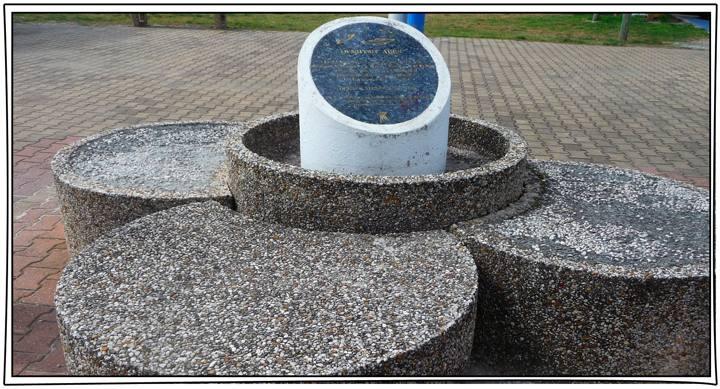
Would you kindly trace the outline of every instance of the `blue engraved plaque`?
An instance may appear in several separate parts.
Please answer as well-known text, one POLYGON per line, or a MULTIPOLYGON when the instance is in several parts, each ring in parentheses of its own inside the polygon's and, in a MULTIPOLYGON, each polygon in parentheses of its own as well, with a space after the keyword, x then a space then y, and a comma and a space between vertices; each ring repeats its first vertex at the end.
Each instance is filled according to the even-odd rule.
POLYGON ((393 124, 408 121, 420 115, 430 104, 434 98, 438 88, 438 76, 435 63, 430 54, 417 40, 406 33, 387 25, 363 22, 346 25, 330 32, 321 38, 315 47, 311 59, 311 76, 317 88, 325 100, 338 111, 356 120, 372 124, 393 124))

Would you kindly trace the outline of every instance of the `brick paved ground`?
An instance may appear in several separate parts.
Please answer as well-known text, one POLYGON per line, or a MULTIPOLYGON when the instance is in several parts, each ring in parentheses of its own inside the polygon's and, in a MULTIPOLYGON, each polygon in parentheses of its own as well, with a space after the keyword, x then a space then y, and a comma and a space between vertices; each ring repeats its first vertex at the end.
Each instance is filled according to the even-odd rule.
MULTIPOLYGON (((204 119, 243 120, 296 108, 296 56, 306 34, 300 33, 209 30, 17 24, 13 26, 13 233, 13 374, 63 374, 65 370, 58 341, 53 302, 54 287, 67 258, 62 224, 51 184, 49 160, 60 147, 103 129, 143 122, 204 119)), ((490 40, 442 38, 434 40, 450 66, 454 91, 452 96, 453 112, 486 119, 519 129, 536 158, 596 162, 640 169, 707 187, 709 182, 709 51, 659 48, 585 46, 490 40)))

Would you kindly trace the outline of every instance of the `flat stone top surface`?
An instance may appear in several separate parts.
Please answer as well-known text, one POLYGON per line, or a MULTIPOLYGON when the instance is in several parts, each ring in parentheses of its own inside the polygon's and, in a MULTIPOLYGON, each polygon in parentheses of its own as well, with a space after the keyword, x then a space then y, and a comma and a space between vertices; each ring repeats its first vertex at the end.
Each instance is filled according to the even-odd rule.
POLYGON ((428 52, 415 38, 400 30, 388 25, 366 22, 357 22, 342 26, 329 32, 318 41, 313 51, 310 64, 313 81, 321 94, 329 104, 345 115, 362 122, 374 124, 391 124, 400 123, 412 119, 422 113, 434 99, 438 85, 438 75, 434 61, 428 52))
POLYGON ((163 192, 181 195, 188 194, 210 195, 227 193, 225 156, 223 143, 227 135, 236 126, 223 122, 179 123, 150 124, 108 131, 80 142, 72 149, 57 157, 53 167, 64 179, 72 184, 105 192, 138 194, 163 192))
POLYGON ((412 350, 446 330, 467 311, 477 290, 476 269, 471 255, 453 236, 443 231, 386 236, 313 232, 255 222, 212 201, 177 207, 141 218, 101 238, 66 266, 55 298, 61 325, 69 329, 71 336, 86 342, 87 350, 109 354, 117 366, 135 366, 139 371, 166 374, 228 374, 232 375, 341 374, 380 362, 403 351, 412 350))
POLYGON ((562 263, 572 267, 602 265, 645 271, 652 269, 659 271, 658 275, 681 272, 687 275, 707 275, 710 255, 709 244, 709 197, 707 191, 696 189, 678 182, 641 173, 598 165, 540 161, 533 161, 533 165, 546 177, 543 184, 545 191, 539 197, 537 206, 517 216, 504 219, 498 215, 491 215, 479 221, 459 224, 459 230, 473 235, 475 239, 500 250, 521 256, 562 263))

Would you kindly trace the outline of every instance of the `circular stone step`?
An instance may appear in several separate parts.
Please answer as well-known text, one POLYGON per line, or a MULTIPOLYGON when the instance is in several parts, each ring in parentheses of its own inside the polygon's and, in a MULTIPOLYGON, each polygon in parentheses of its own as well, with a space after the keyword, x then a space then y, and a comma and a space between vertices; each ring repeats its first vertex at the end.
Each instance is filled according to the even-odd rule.
POLYGON ((66 266, 58 286, 56 298, 57 315, 68 369, 72 374, 97 375, 357 375, 433 375, 456 374, 461 370, 471 352, 476 307, 477 273, 471 254, 449 233, 441 231, 385 236, 307 231, 257 222, 212 202, 185 205, 149 215, 110 232, 93 243, 66 266))
POLYGON ((222 122, 177 122, 148 124, 110 130, 84 139, 59 151, 54 158, 51 165, 54 174, 56 191, 60 200, 68 247, 72 256, 104 232, 142 216, 188 202, 215 200, 229 207, 234 206, 231 195, 225 181, 227 176, 223 146, 226 136, 237 128, 235 124, 222 122))
POLYGON ((710 365, 709 192, 674 181, 606 166, 571 163, 532 161, 529 166, 544 176, 539 185, 545 188, 541 193, 531 191, 515 204, 498 213, 474 221, 458 224, 453 230, 473 252, 479 269, 480 289, 475 345, 476 356, 505 374, 536 375, 708 375, 710 365))
POLYGON ((321 171, 304 169, 299 166, 299 134, 297 114, 289 113, 269 117, 250 123, 242 130, 228 139, 228 183, 238 208, 256 219, 302 228, 334 231, 379 233, 417 231, 444 228, 456 222, 475 218, 501 209, 521 196, 526 175, 527 147, 521 137, 511 130, 482 121, 452 115, 450 119, 447 172, 442 174, 407 176, 386 176, 344 175, 321 171))

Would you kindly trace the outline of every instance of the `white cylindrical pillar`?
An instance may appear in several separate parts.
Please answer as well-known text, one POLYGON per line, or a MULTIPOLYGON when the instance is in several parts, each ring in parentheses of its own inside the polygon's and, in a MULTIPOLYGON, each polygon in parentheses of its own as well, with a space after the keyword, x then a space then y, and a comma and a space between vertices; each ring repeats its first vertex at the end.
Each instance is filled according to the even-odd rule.
POLYGON ((320 27, 311 33, 301 49, 298 62, 298 91, 299 99, 301 164, 303 168, 347 174, 378 175, 411 175, 441 173, 445 171, 450 105, 450 80, 448 68, 437 48, 420 32, 405 24, 384 18, 368 17, 355 17, 335 20, 320 27))
POLYGON ((389 19, 404 23, 405 23, 407 18, 407 14, 403 13, 389 13, 388 16, 389 19))

